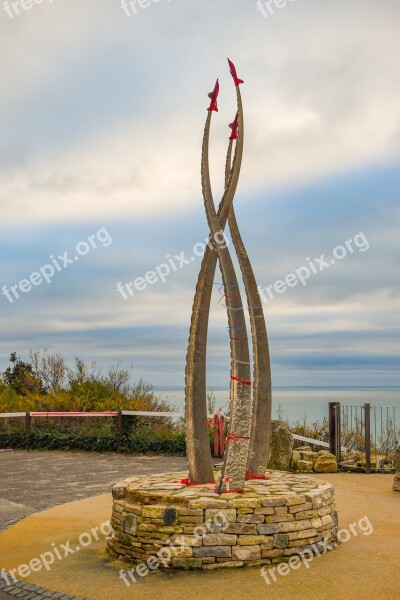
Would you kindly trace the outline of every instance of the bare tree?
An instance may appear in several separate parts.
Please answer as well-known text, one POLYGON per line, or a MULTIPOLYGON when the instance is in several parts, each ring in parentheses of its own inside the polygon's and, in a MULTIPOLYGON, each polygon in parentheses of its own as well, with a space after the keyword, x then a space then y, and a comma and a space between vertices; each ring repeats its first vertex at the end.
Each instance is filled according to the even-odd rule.
POLYGON ((127 398, 129 397, 131 390, 132 370, 131 366, 130 370, 120 368, 120 361, 118 360, 116 365, 111 367, 106 375, 102 381, 106 386, 113 390, 117 391, 127 398))
POLYGON ((61 355, 60 351, 56 352, 49 352, 48 349, 44 349, 42 355, 40 350, 34 351, 30 349, 30 357, 35 374, 39 376, 43 382, 47 390, 52 393, 57 394, 66 382, 67 368, 64 357, 61 355))

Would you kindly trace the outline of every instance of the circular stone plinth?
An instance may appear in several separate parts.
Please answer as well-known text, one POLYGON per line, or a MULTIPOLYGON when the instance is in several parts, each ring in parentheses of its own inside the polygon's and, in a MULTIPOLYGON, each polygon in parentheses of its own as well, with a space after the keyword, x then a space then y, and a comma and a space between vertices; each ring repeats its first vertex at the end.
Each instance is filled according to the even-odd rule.
MULTIPOLYGON (((115 537, 108 542, 108 550, 111 555, 147 565, 140 568, 208 569, 262 565, 287 561, 293 556, 299 555, 307 549, 314 553, 325 551, 337 543, 337 518, 334 489, 330 483, 306 476, 301 476, 279 471, 267 471, 266 476, 270 479, 246 481, 244 493, 214 493, 215 484, 188 486, 181 482, 187 475, 183 473, 175 473, 129 478, 116 484, 113 489, 113 503, 112 524, 115 530, 115 537)), ((219 473, 215 471, 215 478, 218 482, 219 473)))

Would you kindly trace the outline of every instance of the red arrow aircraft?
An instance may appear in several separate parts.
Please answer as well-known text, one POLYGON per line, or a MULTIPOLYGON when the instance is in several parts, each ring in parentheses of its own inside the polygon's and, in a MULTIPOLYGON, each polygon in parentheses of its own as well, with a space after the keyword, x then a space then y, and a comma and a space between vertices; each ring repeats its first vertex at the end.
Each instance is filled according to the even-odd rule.
POLYGON ((208 96, 211 100, 210 106, 207 111, 213 111, 218 112, 218 109, 217 102, 219 91, 219 82, 217 78, 217 80, 214 89, 208 96))
POLYGON ((233 130, 229 139, 232 140, 232 141, 237 139, 238 121, 238 115, 237 113, 233 123, 232 123, 228 126, 233 130))
POLYGON ((236 69, 234 64, 228 58, 228 62, 230 67, 230 71, 234 80, 235 85, 237 86, 243 83, 244 83, 244 81, 238 78, 236 69))

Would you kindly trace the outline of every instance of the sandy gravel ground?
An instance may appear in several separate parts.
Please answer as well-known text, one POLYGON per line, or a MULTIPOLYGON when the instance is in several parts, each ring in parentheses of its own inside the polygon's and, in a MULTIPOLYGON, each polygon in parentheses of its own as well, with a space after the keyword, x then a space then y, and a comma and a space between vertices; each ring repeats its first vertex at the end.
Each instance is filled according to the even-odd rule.
MULTIPOLYGON (((119 579, 119 569, 128 568, 126 564, 109 559, 105 553, 105 541, 100 541, 55 563, 48 572, 43 570, 29 576, 28 581, 55 591, 98 600, 138 599, 143 600, 189 598, 205 600, 225 598, 238 598, 282 600, 340 600, 344 598, 362 600, 393 599, 400 598, 400 494, 391 491, 392 477, 384 475, 371 475, 335 474, 328 477, 335 485, 340 522, 340 527, 348 529, 352 523, 358 523, 361 518, 368 517, 374 532, 367 536, 362 533, 357 525, 353 529, 358 532, 357 537, 350 533, 350 539, 336 550, 313 560, 308 569, 304 566, 276 579, 268 585, 261 576, 258 568, 220 570, 207 572, 171 573, 154 572, 129 588, 119 579)), ((65 504, 29 516, 0 535, 0 561, 6 569, 15 567, 52 548, 51 543, 62 544, 69 540, 73 549, 77 546, 78 536, 110 518, 111 496, 107 494, 65 504)))

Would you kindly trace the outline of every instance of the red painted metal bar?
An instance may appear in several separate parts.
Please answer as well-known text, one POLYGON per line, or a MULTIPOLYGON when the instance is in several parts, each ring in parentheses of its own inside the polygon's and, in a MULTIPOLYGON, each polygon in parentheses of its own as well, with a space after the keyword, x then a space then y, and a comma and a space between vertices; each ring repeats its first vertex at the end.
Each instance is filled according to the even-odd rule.
POLYGON ((118 411, 108 411, 104 412, 96 411, 91 412, 31 412, 31 417, 81 417, 79 416, 95 417, 99 416, 106 417, 114 417, 118 415, 118 411))
POLYGON ((219 427, 220 423, 219 419, 219 415, 215 414, 213 418, 213 423, 214 443, 214 457, 220 457, 219 440, 219 427))
POLYGON ((225 446, 225 418, 222 414, 219 417, 219 456, 223 458, 225 446))

